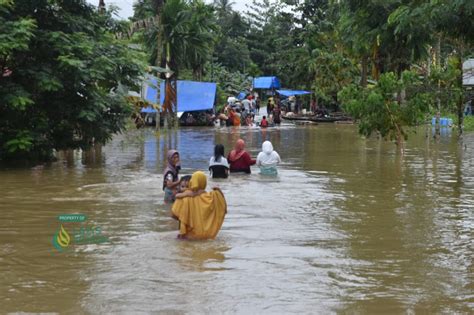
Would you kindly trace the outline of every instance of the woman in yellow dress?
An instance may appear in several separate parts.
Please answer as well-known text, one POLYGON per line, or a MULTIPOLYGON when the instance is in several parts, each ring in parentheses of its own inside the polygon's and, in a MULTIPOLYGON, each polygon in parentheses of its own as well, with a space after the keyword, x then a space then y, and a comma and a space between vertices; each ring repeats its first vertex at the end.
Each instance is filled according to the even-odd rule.
POLYGON ((207 180, 206 176, 202 171, 198 171, 192 174, 188 189, 184 192, 176 195, 176 200, 172 208, 173 217, 180 221, 180 225, 179 238, 194 239, 212 239, 216 237, 222 225, 227 210, 227 206, 225 198, 222 192, 219 188, 213 188, 211 192, 206 192, 207 180))

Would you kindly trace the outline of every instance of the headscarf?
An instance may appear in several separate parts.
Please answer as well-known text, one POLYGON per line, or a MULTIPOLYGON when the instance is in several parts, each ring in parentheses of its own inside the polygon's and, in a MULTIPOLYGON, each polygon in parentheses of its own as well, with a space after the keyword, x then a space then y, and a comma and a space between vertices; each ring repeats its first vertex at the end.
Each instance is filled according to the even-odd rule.
POLYGON ((192 176, 189 183, 189 187, 192 191, 205 190, 207 185, 207 179, 205 174, 201 171, 196 171, 192 176))
POLYGON ((245 149, 245 144, 244 140, 240 139, 236 142, 234 149, 234 150, 231 151, 229 155, 229 160, 233 162, 239 159, 245 152, 244 147, 245 149))
POLYGON ((257 165, 260 166, 275 166, 281 162, 281 160, 279 154, 275 151, 274 150, 272 145, 270 141, 264 141, 262 145, 262 152, 259 153, 257 157, 257 165))
POLYGON ((175 176, 178 176, 178 172, 180 168, 180 166, 179 164, 175 166, 172 163, 172 159, 174 154, 178 154, 179 156, 179 152, 175 150, 169 150, 167 153, 167 165, 165 168, 163 175, 165 177, 168 172, 171 172, 175 178, 175 176))
MULTIPOLYGON (((188 239, 212 239, 216 237, 223 223, 224 218, 227 212, 227 205, 224 196, 220 190, 213 190, 209 192, 205 192, 192 197, 177 198, 172 207, 172 213, 177 217, 180 222, 180 229, 179 234, 188 239)), ((205 189, 207 182, 206 176, 203 172, 199 171, 193 174, 189 183, 189 187, 194 191, 205 189)))
POLYGON ((262 144, 262 150, 266 155, 270 155, 273 151, 273 147, 270 141, 264 141, 262 144))

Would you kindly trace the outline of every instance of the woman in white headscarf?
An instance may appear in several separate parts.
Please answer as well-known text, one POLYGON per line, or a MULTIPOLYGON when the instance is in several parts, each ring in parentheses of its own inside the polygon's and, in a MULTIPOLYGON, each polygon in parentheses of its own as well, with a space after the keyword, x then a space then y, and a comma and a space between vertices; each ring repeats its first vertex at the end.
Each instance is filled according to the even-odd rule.
POLYGON ((260 174, 265 175, 277 175, 278 171, 277 170, 277 166, 281 161, 279 154, 273 150, 273 147, 270 141, 265 141, 262 145, 262 151, 257 155, 256 165, 260 167, 260 174))

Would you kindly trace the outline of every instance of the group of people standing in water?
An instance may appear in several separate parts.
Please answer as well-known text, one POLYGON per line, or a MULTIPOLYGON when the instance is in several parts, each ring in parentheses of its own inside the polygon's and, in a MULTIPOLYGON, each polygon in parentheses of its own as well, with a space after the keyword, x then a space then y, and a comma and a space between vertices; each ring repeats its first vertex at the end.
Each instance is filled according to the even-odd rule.
POLYGON ((279 154, 273 150, 273 147, 270 141, 265 141, 262 145, 262 152, 259 153, 255 161, 245 149, 245 144, 244 140, 240 139, 236 143, 234 149, 229 152, 227 159, 224 156, 224 147, 220 144, 216 145, 214 155, 210 158, 209 168, 212 178, 227 178, 230 173, 244 173, 251 174, 251 166, 256 164, 260 169, 260 174, 265 175, 277 175, 277 166, 281 161, 279 154))
MULTIPOLYGON (((169 150, 167 154, 167 165, 163 174, 163 186, 165 203, 173 203, 172 210, 172 216, 180 222, 179 238, 194 239, 203 239, 214 238, 219 231, 227 211, 227 206, 224 195, 218 187, 214 187, 210 192, 206 192, 207 177, 201 170, 190 175, 179 178, 180 164, 179 152, 175 150, 169 150)), ((228 178, 229 173, 251 173, 251 166, 256 164, 260 169, 260 174, 273 176, 277 174, 277 166, 281 161, 279 154, 274 150, 270 141, 263 142, 261 151, 255 161, 245 149, 245 141, 240 138, 225 159, 224 145, 217 144, 214 149, 214 155, 210 158, 209 165, 210 177, 215 178, 228 178)))

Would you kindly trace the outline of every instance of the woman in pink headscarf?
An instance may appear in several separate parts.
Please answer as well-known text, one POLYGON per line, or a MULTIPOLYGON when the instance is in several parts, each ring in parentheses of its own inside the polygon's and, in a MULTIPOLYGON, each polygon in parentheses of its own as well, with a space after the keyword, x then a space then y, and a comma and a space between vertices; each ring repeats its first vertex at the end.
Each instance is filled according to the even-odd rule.
POLYGON ((165 203, 171 203, 175 201, 175 196, 177 191, 177 187, 180 183, 178 175, 180 168, 180 159, 178 151, 174 150, 169 150, 167 153, 167 165, 163 173, 163 190, 165 194, 164 199, 165 203))
POLYGON ((230 172, 242 172, 250 174, 251 173, 250 166, 255 164, 257 160, 253 160, 250 156, 249 153, 244 150, 245 146, 245 142, 240 138, 236 143, 234 150, 231 151, 228 156, 228 161, 230 164, 230 172))

